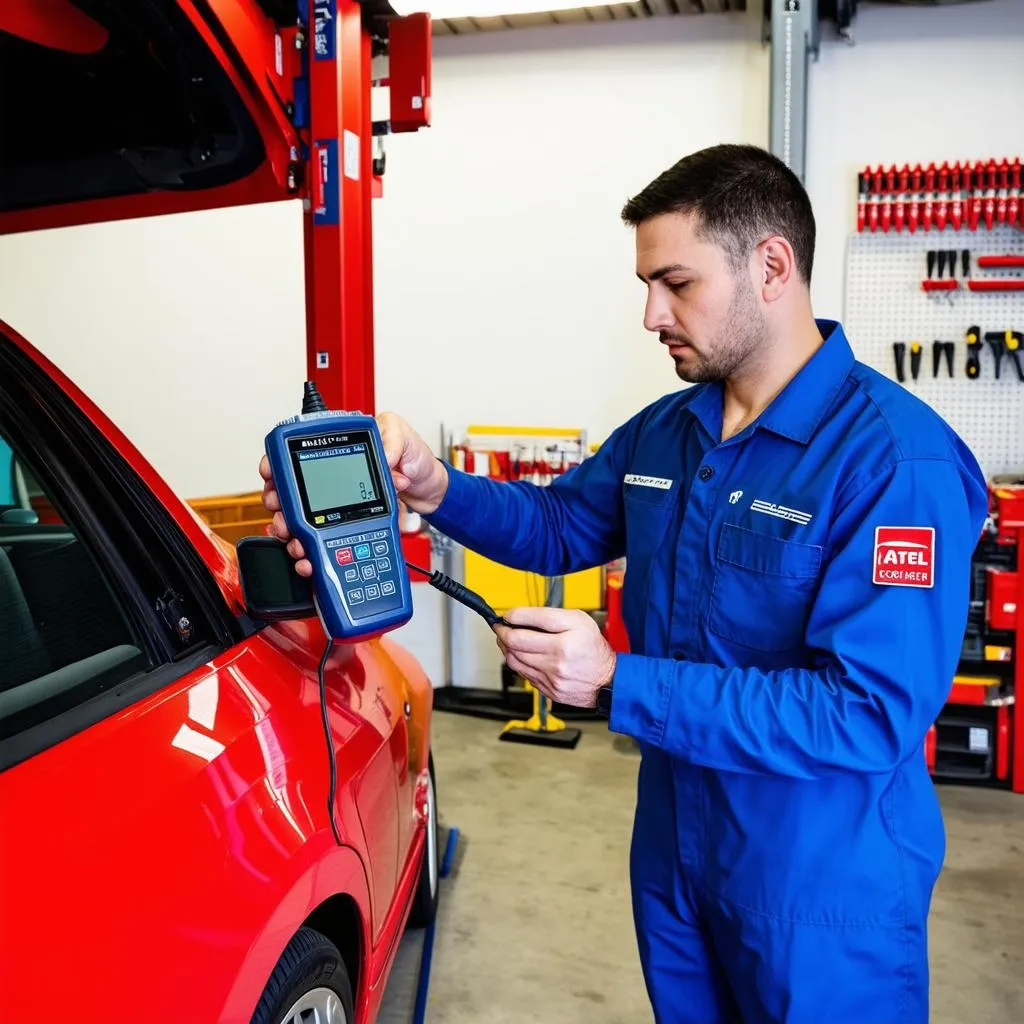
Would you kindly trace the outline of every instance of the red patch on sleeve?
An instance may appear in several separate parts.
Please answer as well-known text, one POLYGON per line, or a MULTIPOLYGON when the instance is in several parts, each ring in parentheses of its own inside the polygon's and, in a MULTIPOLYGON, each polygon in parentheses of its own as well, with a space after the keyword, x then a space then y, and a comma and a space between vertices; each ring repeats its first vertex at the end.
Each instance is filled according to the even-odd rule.
POLYGON ((935 528, 917 527, 877 527, 875 536, 873 582, 880 585, 893 585, 932 588, 934 583, 935 528))

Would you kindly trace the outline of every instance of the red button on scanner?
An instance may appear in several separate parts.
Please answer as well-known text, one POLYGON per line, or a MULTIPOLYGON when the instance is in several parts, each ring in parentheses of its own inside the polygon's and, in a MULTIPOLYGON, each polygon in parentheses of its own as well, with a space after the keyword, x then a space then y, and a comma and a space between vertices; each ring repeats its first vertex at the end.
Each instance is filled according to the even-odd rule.
POLYGON ((336 550, 336 559, 339 565, 344 565, 353 562, 353 550, 349 547, 336 550))

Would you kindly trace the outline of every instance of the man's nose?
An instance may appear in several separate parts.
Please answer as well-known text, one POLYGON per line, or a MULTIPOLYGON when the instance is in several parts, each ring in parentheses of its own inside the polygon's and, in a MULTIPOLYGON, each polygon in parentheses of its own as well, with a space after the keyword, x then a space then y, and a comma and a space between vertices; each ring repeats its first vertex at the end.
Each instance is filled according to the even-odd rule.
POLYGON ((651 288, 649 292, 646 304, 644 318, 644 327, 651 332, 658 332, 672 329, 674 324, 674 317, 671 312, 667 299, 663 294, 661 289, 651 288))

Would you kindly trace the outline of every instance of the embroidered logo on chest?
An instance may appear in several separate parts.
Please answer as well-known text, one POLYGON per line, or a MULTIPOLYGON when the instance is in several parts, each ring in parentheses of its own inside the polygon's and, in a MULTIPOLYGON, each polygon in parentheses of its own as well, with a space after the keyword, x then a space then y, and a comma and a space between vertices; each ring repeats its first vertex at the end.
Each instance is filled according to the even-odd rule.
POLYGON ((634 474, 627 474, 624 478, 624 483, 633 485, 653 488, 667 490, 671 488, 673 481, 669 479, 651 476, 634 474))
POLYGON ((756 499, 750 504, 751 511, 776 517, 802 525, 809 524, 813 516, 809 513, 772 502, 765 501, 760 499, 756 499))
POLYGON ((877 527, 875 535, 873 583, 881 585, 894 585, 932 588, 934 583, 935 528, 909 527, 877 527))

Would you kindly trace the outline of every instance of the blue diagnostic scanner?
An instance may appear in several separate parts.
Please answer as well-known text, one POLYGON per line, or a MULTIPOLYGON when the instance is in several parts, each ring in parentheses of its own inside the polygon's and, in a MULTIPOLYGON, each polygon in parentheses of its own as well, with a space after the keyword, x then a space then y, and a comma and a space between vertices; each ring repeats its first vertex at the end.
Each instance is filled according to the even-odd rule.
POLYGON ((293 536, 299 539, 313 567, 313 589, 320 618, 331 639, 345 641, 365 639, 405 624, 413 614, 411 589, 400 543, 397 499, 375 418, 364 414, 327 410, 313 383, 306 382, 302 414, 279 424, 267 436, 264 443, 285 519, 293 536))

